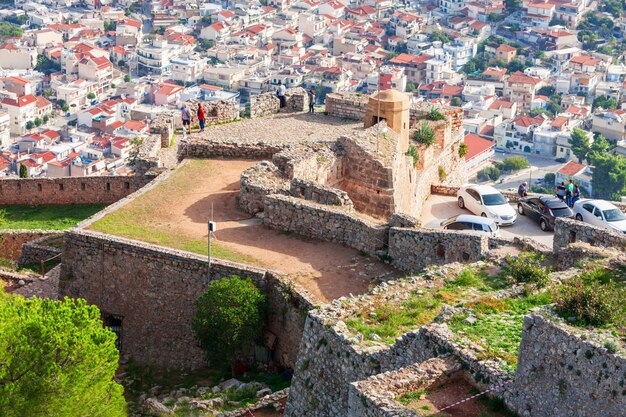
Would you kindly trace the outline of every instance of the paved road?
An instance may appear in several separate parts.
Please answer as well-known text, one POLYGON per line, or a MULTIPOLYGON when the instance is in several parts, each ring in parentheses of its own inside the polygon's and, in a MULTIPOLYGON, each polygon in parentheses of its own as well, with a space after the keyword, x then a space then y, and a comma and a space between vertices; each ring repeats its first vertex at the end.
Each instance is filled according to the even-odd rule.
MULTIPOLYGON (((525 169, 511 175, 503 175, 501 178, 502 182, 497 182, 495 183, 491 181, 480 183, 483 184, 493 185, 495 189, 504 190, 511 189, 515 190, 519 187, 520 183, 525 181, 534 186, 536 179, 542 178, 542 180, 547 173, 555 173, 565 164, 556 162, 554 159, 549 159, 533 156, 524 155, 531 165, 530 169, 525 169)), ((494 156, 493 160, 500 162, 506 157, 513 156, 518 156, 517 154, 505 153, 507 154, 497 153, 494 156)), ((474 183, 476 182, 475 177, 474 177, 469 181, 474 183)))
MULTIPOLYGON (((426 227, 439 229, 441 221, 450 217, 461 214, 473 214, 466 209, 462 209, 458 207, 456 197, 452 196, 431 195, 425 204, 422 216, 422 224, 426 227)), ((518 216, 518 219, 513 226, 504 227, 500 229, 500 237, 527 237, 551 248, 553 244, 553 232, 545 232, 541 231, 538 224, 532 221, 527 216, 518 216)))

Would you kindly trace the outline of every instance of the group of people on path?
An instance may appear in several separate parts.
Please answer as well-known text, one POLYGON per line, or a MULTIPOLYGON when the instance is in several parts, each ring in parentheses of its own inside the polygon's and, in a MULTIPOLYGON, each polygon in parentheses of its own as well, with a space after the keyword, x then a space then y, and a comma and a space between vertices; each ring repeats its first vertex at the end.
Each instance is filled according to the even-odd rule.
MULTIPOLYGON (((183 130, 183 134, 191 133, 192 111, 186 104, 183 104, 181 108, 181 115, 183 130)), ((205 126, 205 111, 202 103, 199 103, 195 112, 199 127, 199 131, 203 133, 205 126)), ((277 96, 280 102, 280 109, 286 106, 286 96, 285 98, 286 88, 280 80, 278 83, 277 96)), ((307 93, 309 100, 309 113, 314 113, 314 107, 316 100, 315 90, 312 88, 307 91, 307 93)))
MULTIPOLYGON (((581 192, 578 184, 574 184, 570 178, 567 182, 567 185, 564 181, 557 185, 556 190, 556 196, 560 201, 565 201, 568 206, 572 208, 577 201, 581 199, 581 192)), ((528 194, 528 182, 523 182, 518 189, 518 195, 521 197, 526 197, 528 194)))
MULTIPOLYGON (((181 116, 183 128, 183 133, 186 134, 187 132, 191 133, 192 110, 185 104, 183 104, 181 110, 181 116)), ((195 112, 198 122, 200 132, 203 132, 205 127, 205 111, 203 105, 199 103, 195 112)))

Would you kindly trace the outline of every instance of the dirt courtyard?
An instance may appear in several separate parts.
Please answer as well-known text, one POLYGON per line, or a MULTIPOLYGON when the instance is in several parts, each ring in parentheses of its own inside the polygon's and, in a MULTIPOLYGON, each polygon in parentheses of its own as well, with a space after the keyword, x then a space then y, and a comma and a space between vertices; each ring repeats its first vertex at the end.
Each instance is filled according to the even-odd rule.
POLYGON ((218 228, 212 240, 212 252, 213 256, 256 265, 283 272, 295 280, 323 302, 329 301, 345 295, 366 293, 372 285, 381 280, 399 276, 399 272, 372 258, 361 256, 356 250, 336 244, 303 239, 264 227, 261 220, 244 212, 238 207, 239 181, 240 173, 257 162, 248 160, 203 159, 189 161, 159 185, 118 210, 90 226, 96 230, 199 253, 207 253, 207 224, 212 212, 218 228))

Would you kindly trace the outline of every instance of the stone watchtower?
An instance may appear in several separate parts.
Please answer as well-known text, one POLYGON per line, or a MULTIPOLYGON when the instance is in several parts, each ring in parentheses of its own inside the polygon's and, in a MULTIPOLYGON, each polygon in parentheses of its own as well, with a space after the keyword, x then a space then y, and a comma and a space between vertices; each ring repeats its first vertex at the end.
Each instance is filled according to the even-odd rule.
POLYGON ((375 125, 381 120, 385 120, 389 129, 390 129, 398 135, 398 145, 397 150, 404 153, 408 148, 409 142, 410 99, 408 95, 393 89, 389 89, 375 93, 369 97, 368 107, 364 121, 364 127, 368 128, 375 125))

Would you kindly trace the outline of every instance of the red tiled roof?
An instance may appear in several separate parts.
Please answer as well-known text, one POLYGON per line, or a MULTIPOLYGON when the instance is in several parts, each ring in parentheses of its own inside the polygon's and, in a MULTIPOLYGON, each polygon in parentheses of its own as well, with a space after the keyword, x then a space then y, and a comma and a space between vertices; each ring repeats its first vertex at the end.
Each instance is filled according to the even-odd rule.
POLYGON ((464 141, 467 146, 467 153, 465 156, 465 160, 468 161, 480 154, 495 146, 495 143, 489 140, 480 137, 480 136, 471 133, 464 136, 464 141))
POLYGON ((567 176, 573 176, 585 169, 585 165, 572 161, 570 161, 557 172, 567 176))
POLYGON ((23 96, 20 97, 16 100, 9 98, 4 98, 1 103, 8 105, 16 107, 23 107, 30 104, 34 103, 37 101, 36 97, 31 94, 23 96))

